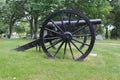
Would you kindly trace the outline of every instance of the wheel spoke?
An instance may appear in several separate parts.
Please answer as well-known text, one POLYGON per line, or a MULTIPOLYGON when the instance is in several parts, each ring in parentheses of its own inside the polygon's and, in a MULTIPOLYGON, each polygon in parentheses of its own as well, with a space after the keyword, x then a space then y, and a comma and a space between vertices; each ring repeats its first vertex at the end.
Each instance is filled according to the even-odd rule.
POLYGON ((64 59, 66 52, 67 42, 65 42, 64 52, 63 57, 64 59))
POLYGON ((83 26, 73 32, 71 33, 74 34, 87 27, 88 26, 83 26))
POLYGON ((49 40, 60 39, 60 37, 47 37, 49 38, 44 38, 44 40, 49 40))
POLYGON ((64 29, 62 30, 66 31, 66 29, 64 25, 63 17, 60 15, 59 14, 62 26, 64 29))
POLYGON ((71 42, 76 48, 83 56, 84 53, 75 45, 77 44, 74 44, 71 40, 71 42))
POLYGON ((74 35, 71 37, 88 37, 92 35, 90 34, 82 34, 78 35, 74 35))
POLYGON ((80 20, 80 18, 79 18, 76 23, 76 25, 78 25, 80 20))
POLYGON ((46 28, 45 29, 45 30, 55 33, 62 36, 62 34, 61 34, 56 31, 46 28))
POLYGON ((56 56, 63 45, 64 43, 64 41, 63 41, 58 48, 54 56, 55 58, 56 56))
POLYGON ((70 24, 71 18, 71 12, 68 17, 69 17, 69 27, 71 23, 70 24))
POLYGON ((70 43, 71 42, 68 42, 71 54, 73 59, 75 59, 73 53, 70 43))
POLYGON ((68 20, 69 24, 68 22, 69 28, 70 33, 71 31, 71 24, 70 26, 71 22, 71 12, 68 16, 69 18, 69 22, 68 20))
POLYGON ((59 30, 63 33, 65 32, 56 24, 55 24, 53 20, 50 20, 54 26, 56 26, 58 30, 59 30))
POLYGON ((76 42, 83 44, 83 45, 90 46, 89 44, 82 42, 79 41, 75 39, 71 39, 74 40, 76 42))
POLYGON ((54 41, 53 45, 50 45, 47 49, 47 50, 51 48, 61 42, 63 40, 59 40, 55 42, 54 41))

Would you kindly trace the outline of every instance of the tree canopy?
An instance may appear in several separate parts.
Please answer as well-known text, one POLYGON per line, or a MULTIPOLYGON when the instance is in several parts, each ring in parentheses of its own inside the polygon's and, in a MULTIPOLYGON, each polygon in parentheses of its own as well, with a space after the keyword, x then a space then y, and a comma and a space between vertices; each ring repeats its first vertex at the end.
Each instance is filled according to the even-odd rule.
POLYGON ((72 8, 70 9, 75 9, 83 13, 89 17, 90 18, 98 18, 102 19, 103 24, 106 24, 108 20, 106 19, 108 16, 108 14, 112 14, 112 19, 114 19, 114 22, 112 21, 114 24, 119 26, 119 16, 120 8, 118 8, 119 6, 120 1, 119 0, 115 0, 111 2, 110 2, 106 0, 2 0, 0 3, 2 3, 2 5, 0 5, 0 19, 2 20, 7 24, 9 29, 8 28, 9 37, 10 37, 12 33, 14 28, 14 24, 17 22, 22 22, 24 21, 30 24, 28 27, 30 28, 29 34, 30 32, 31 36, 32 37, 37 38, 37 34, 39 26, 40 26, 47 16, 53 12, 63 9, 72 8))
POLYGON ((120 29, 120 18, 119 20, 120 16, 120 0, 111 0, 110 3, 110 4, 113 8, 113 9, 108 16, 108 20, 112 23, 110 24, 114 26, 113 32, 112 30, 111 33, 112 36, 110 37, 114 36, 112 37, 116 37, 116 40, 118 36, 120 39, 120 31, 119 33, 120 29))
POLYGON ((112 16, 112 17, 109 18, 111 19, 113 23, 112 24, 119 28, 120 28, 120 18, 119 20, 120 14, 120 0, 114 0, 110 2, 110 3, 113 8, 113 10, 112 10, 110 15, 109 16, 113 15, 112 16))

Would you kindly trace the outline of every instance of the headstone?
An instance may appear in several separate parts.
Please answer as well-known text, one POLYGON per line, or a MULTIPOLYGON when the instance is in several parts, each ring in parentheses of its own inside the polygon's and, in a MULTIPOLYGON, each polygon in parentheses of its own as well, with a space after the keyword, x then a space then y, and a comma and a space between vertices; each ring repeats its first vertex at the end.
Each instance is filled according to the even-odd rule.
POLYGON ((103 38, 102 34, 98 34, 96 37, 97 40, 103 40, 103 38))
POLYGON ((96 57, 98 55, 94 53, 90 53, 89 56, 96 57))

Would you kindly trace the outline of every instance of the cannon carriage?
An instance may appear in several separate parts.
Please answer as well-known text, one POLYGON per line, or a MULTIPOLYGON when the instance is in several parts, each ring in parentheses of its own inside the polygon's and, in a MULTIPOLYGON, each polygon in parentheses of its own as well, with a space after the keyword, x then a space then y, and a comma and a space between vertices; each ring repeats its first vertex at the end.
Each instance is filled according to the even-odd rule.
POLYGON ((48 57, 53 58, 59 57, 62 58, 70 57, 75 60, 79 61, 85 59, 91 51, 94 45, 95 39, 95 32, 94 25, 99 24, 101 24, 101 20, 99 19, 93 19, 89 20, 85 15, 75 10, 61 10, 59 11, 54 13, 47 17, 45 21, 43 23, 41 27, 40 34, 40 35, 39 39, 36 40, 24 45, 14 49, 18 51, 23 51, 29 49, 38 45, 42 47, 43 50, 48 57))

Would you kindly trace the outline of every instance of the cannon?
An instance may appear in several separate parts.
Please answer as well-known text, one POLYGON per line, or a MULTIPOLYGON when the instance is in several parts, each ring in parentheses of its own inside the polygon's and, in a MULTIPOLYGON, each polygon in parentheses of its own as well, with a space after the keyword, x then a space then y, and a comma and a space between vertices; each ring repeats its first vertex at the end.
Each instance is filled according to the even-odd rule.
POLYGON ((95 32, 94 25, 101 24, 101 20, 99 19, 90 19, 90 20, 83 14, 78 11, 74 10, 61 10, 54 13, 53 13, 49 16, 45 20, 40 28, 40 37, 38 39, 24 45, 14 49, 18 51, 23 51, 37 46, 37 45, 41 46, 43 50, 47 56, 47 57, 52 58, 71 58, 76 61, 80 61, 85 59, 91 51, 93 48, 95 41, 95 32))

